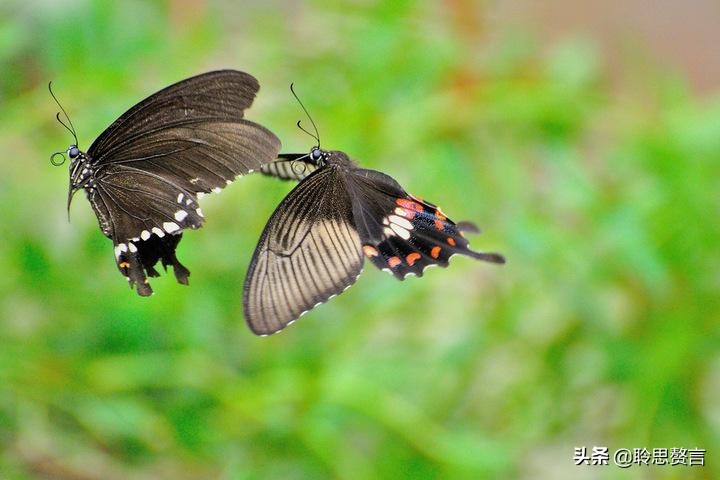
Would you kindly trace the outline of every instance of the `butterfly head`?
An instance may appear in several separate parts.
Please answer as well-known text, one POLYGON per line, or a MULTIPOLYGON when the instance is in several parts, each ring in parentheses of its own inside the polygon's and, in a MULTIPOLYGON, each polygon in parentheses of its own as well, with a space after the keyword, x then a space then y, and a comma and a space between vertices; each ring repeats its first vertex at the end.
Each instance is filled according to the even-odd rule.
POLYGON ((68 157, 72 160, 76 159, 80 154, 80 150, 79 150, 78 146, 73 144, 68 147, 67 151, 68 157))
POLYGON ((310 159, 315 165, 320 166, 324 165, 327 161, 329 156, 329 152, 324 151, 317 146, 314 146, 308 155, 310 159))

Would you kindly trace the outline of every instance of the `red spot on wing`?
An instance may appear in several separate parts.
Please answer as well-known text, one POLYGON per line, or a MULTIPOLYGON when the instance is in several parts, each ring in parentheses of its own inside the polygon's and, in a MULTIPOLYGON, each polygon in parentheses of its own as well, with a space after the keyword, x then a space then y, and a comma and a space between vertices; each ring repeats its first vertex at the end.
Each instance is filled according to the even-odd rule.
POLYGON ((441 247, 439 246, 434 246, 431 250, 431 257, 435 259, 437 259, 439 256, 441 251, 441 247))
POLYGON ((411 266, 418 260, 422 257, 420 253, 416 252, 412 252, 406 256, 406 260, 408 265, 411 266))
POLYGON ((396 256, 395 256, 388 258, 388 263, 391 268, 393 268, 401 264, 402 262, 400 258, 396 256))
POLYGON ((379 254, 378 250, 373 247, 369 245, 363 245, 362 249, 365 255, 369 258, 377 256, 379 254))
POLYGON ((452 246, 455 246, 456 244, 456 242, 454 238, 450 237, 447 238, 447 243, 452 246))

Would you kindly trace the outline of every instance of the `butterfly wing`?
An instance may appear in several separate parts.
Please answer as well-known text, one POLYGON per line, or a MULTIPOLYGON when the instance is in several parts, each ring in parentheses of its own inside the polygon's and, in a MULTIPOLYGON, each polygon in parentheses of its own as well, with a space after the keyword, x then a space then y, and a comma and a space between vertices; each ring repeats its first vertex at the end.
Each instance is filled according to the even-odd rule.
POLYGON ((294 180, 299 181, 303 179, 318 168, 317 164, 309 158, 309 154, 280 154, 277 160, 260 166, 260 172, 267 176, 272 176, 284 180, 294 180))
POLYGON ((299 183, 279 205, 266 225, 255 251, 246 277, 244 289, 244 313, 249 326, 254 333, 264 335, 279 331, 310 309, 343 291, 355 282, 362 269, 363 258, 358 234, 353 223, 351 203, 344 180, 344 174, 331 165, 318 170, 299 183))
POLYGON ((101 229, 105 235, 113 239, 116 262, 121 273, 127 277, 131 286, 136 286, 140 295, 150 295, 152 291, 147 281, 147 276, 158 276, 154 266, 160 259, 163 266, 172 265, 178 282, 188 284, 189 271, 176 259, 175 250, 181 238, 181 231, 187 228, 196 229, 203 225, 203 217, 194 195, 160 176, 123 165, 110 165, 104 168, 88 198, 98 218, 101 229))
POLYGON ((424 269, 431 265, 447 266, 450 257, 455 254, 461 254, 493 263, 505 263, 504 258, 498 254, 472 251, 462 232, 478 232, 477 227, 468 222, 453 223, 437 206, 409 194, 392 178, 380 172, 363 169, 355 169, 347 176, 353 205, 353 215, 362 244, 363 253, 379 268, 390 272, 397 278, 402 280, 409 274, 422 276, 424 269))
POLYGON ((97 165, 112 164, 129 164, 138 169, 158 174, 195 193, 204 193, 223 188, 238 176, 260 168, 262 164, 274 161, 280 149, 280 142, 274 134, 260 125, 243 119, 244 110, 250 106, 259 87, 256 78, 243 72, 224 70, 199 75, 172 85, 147 98, 126 112, 98 137, 87 152, 97 165))

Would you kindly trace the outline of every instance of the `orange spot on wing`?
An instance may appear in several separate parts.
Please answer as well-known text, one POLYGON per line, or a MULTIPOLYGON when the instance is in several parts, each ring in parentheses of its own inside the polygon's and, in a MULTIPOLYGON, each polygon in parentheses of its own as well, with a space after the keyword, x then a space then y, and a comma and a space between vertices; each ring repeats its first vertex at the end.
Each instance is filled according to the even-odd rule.
POLYGON ((370 258, 370 257, 374 257, 378 255, 379 254, 378 250, 373 247, 369 245, 363 245, 362 249, 365 255, 370 258))
POLYGON ((424 212, 423 206, 416 202, 408 199, 402 198, 398 198, 396 201, 397 205, 407 210, 415 212, 424 212))
POLYGON ((130 266, 128 262, 121 262, 120 264, 119 262, 119 267, 122 268, 128 268, 130 266))
POLYGON ((414 263, 422 257, 420 253, 416 252, 412 252, 406 256, 406 260, 409 266, 413 266, 414 263))
POLYGON ((444 229, 445 221, 447 218, 443 212, 441 211, 439 207, 436 207, 435 217, 436 217, 434 222, 437 229, 437 230, 441 231, 444 229))
POLYGON ((388 258, 388 263, 391 268, 393 268, 401 264, 402 262, 400 258, 396 256, 395 256, 388 258))
POLYGON ((435 259, 437 259, 439 256, 441 251, 441 247, 439 246, 434 246, 431 250, 431 257, 435 259))
POLYGON ((456 244, 456 242, 454 238, 450 237, 447 238, 447 243, 452 246, 455 246, 456 244))

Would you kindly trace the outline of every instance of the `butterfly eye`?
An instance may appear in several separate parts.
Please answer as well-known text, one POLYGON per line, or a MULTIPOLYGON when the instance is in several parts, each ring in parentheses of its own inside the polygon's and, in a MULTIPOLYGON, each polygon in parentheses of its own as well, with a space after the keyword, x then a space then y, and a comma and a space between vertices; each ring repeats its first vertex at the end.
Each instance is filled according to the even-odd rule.
POLYGON ((68 154, 71 159, 72 159, 76 158, 79 154, 79 150, 77 146, 73 145, 72 144, 68 150, 68 154))
POLYGON ((311 158, 314 160, 319 160, 322 156, 322 151, 318 148, 313 148, 311 152, 311 158))

